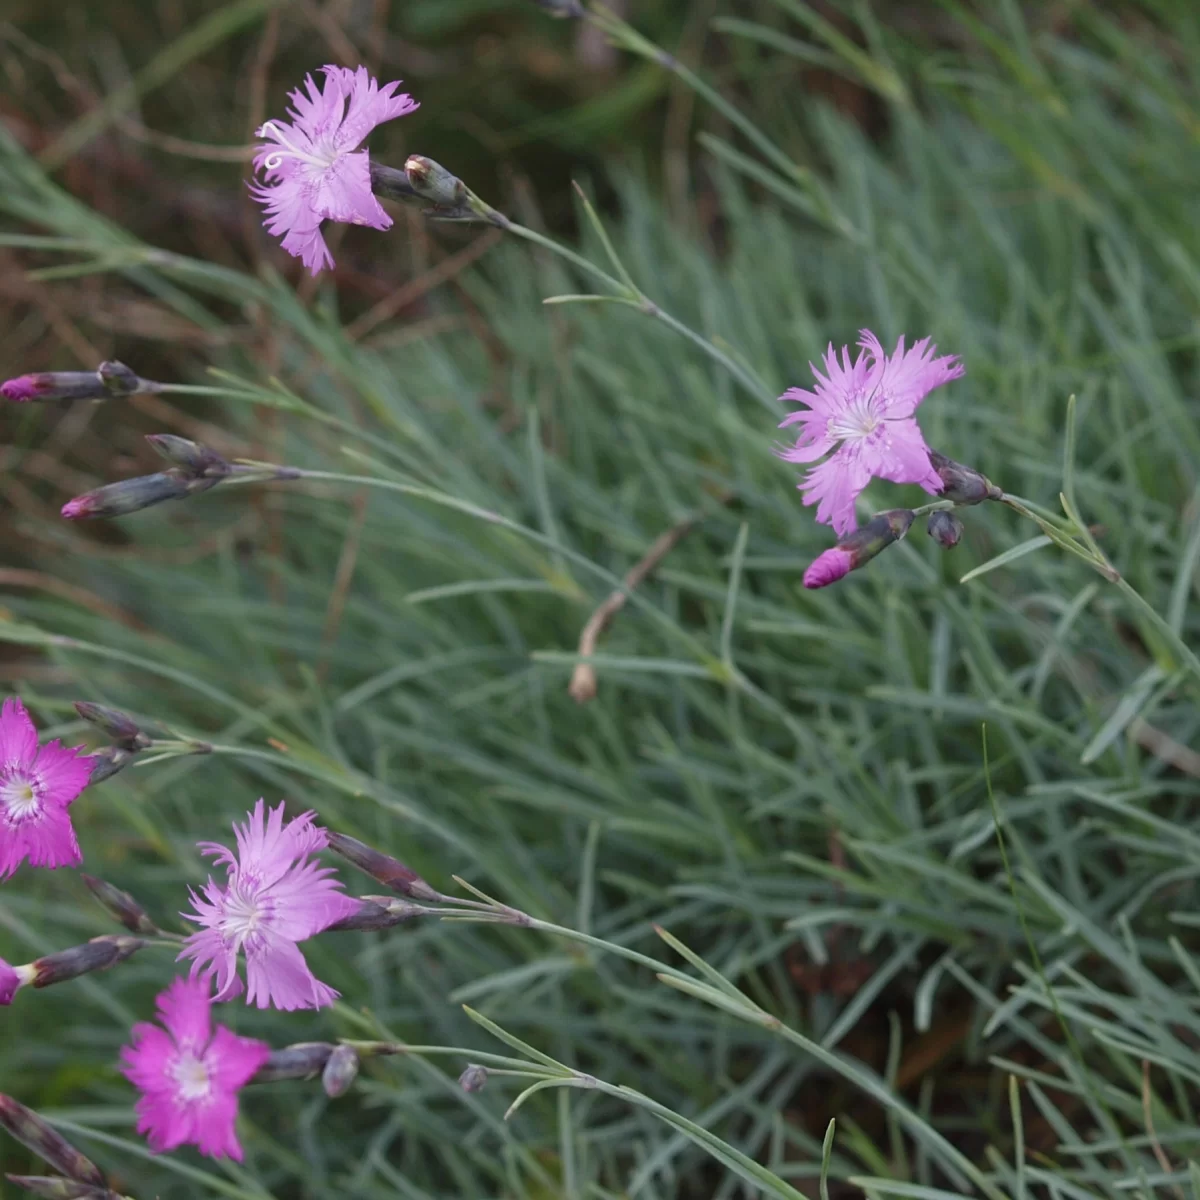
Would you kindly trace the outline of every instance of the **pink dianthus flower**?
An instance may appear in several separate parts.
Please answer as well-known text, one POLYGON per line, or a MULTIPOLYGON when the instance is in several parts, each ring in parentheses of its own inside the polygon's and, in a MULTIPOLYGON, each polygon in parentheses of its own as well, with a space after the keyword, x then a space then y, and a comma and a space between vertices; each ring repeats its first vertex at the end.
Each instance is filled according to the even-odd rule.
POLYGON ((271 1050, 265 1043, 236 1035, 222 1025, 213 1029, 210 1019, 211 1002, 208 983, 178 977, 157 999, 158 1017, 163 1027, 143 1022, 132 1027, 132 1043, 121 1050, 122 1073, 143 1093, 136 1106, 138 1132, 146 1135, 154 1152, 171 1151, 184 1144, 196 1145, 202 1155, 242 1160, 243 1153, 235 1131, 239 1091, 268 1059, 271 1050))
POLYGON ((807 407, 787 415, 780 427, 801 423, 801 430, 794 446, 779 453, 787 462, 810 463, 833 451, 829 459, 810 470, 801 483, 805 505, 817 503, 816 521, 832 525, 839 537, 856 528, 855 501, 873 476, 897 483, 916 483, 931 494, 938 494, 944 485, 929 461, 929 449, 914 418, 915 410, 931 390, 965 373, 955 356, 934 357, 936 349, 926 337, 905 351, 903 335, 890 357, 870 330, 861 330, 859 344, 863 351, 851 363, 848 346, 842 348, 840 359, 830 344, 824 357, 825 375, 810 365, 816 380, 816 390, 789 388, 780 400, 804 403, 807 407))
POLYGON ((261 798, 243 826, 234 825, 237 854, 216 843, 199 843, 200 850, 226 864, 227 880, 223 888, 209 879, 201 897, 191 893, 194 912, 183 916, 203 927, 188 938, 179 957, 193 959, 192 975, 216 976, 219 1002, 239 995, 244 987, 237 973, 237 953, 245 954, 247 1002, 262 1008, 272 1006, 286 1011, 330 1005, 339 994, 315 978, 296 944, 359 912, 359 901, 343 894, 331 868, 320 867, 310 857, 328 845, 328 833, 314 824, 314 814, 308 811, 284 825, 282 803, 267 816, 261 798))
POLYGON ((66 748, 56 739, 39 747, 36 729, 21 701, 12 696, 4 701, 0 714, 0 880, 11 875, 25 858, 34 866, 56 867, 77 865, 83 860, 67 809, 88 784, 92 766, 92 758, 82 753, 82 747, 66 748))
POLYGON ((265 183, 251 185, 252 196, 267 209, 266 226, 289 253, 300 258, 314 276, 334 262, 319 228, 323 219, 365 225, 382 230, 393 224, 372 192, 368 152, 358 147, 377 125, 414 111, 419 106, 408 94, 395 94, 399 81, 380 86, 364 66, 354 70, 331 65, 323 67, 325 87, 319 90, 311 75, 306 76, 304 88, 291 91, 290 122, 268 120, 256 132, 265 141, 253 160, 265 183))

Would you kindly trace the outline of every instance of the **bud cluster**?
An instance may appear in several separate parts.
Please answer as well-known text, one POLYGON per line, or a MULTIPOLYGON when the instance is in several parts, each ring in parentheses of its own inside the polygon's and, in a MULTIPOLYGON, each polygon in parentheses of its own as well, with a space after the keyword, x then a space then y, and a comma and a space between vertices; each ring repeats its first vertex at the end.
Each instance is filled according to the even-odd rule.
POLYGON ((117 1193, 111 1190, 97 1166, 67 1141, 40 1116, 11 1097, 0 1093, 0 1127, 54 1169, 61 1172, 61 1176, 22 1176, 8 1173, 8 1180, 34 1195, 52 1200, 123 1200, 117 1193))
POLYGON ((917 515, 928 513, 927 533, 944 550, 958 545, 965 530, 960 518, 946 507, 947 500, 956 508, 1004 498, 1004 492, 980 472, 934 451, 929 451, 930 464, 942 483, 938 494, 941 502, 916 511, 901 509, 876 514, 862 527, 851 532, 810 564, 803 575, 804 587, 812 589, 828 586, 871 560, 889 546, 905 536, 917 515))
POLYGON ((340 1043, 310 1042, 293 1044, 273 1051, 250 1081, 256 1084, 293 1080, 310 1080, 320 1075, 324 1092, 333 1099, 348 1091, 358 1074, 363 1058, 394 1055, 403 1049, 398 1044, 386 1042, 344 1042, 340 1043))
POLYGON ((79 701, 74 706, 79 716, 102 731, 112 740, 112 744, 91 754, 92 766, 89 784, 95 784, 106 780, 125 768, 139 752, 153 745, 152 740, 129 715, 117 710, 89 702, 79 701))

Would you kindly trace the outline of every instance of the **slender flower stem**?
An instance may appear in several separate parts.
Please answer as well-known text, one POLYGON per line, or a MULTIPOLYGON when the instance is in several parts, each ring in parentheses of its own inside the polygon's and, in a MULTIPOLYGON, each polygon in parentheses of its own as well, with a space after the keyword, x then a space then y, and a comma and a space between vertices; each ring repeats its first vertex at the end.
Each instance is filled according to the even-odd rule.
POLYGON ((547 249, 592 276, 612 290, 615 299, 654 318, 691 342, 730 373, 749 392, 772 409, 776 406, 776 398, 759 377, 700 334, 649 299, 640 289, 623 282, 571 249, 540 233, 511 221, 501 227, 515 236, 547 249))
POLYGON ((946 500, 938 500, 919 507, 912 511, 914 520, 937 511, 945 511, 958 507, 954 501, 946 500))
POLYGON ((1162 616, 1125 578, 1104 556, 1079 542, 1066 527, 1045 510, 1021 498, 1005 493, 1001 502, 1014 511, 1034 522, 1055 544, 1084 561, 1116 587, 1129 602, 1150 624, 1185 668, 1200 682, 1200 658, 1162 616))
POLYGON ((619 295, 629 296, 630 290, 625 284, 582 255, 543 234, 505 218, 505 222, 501 227, 507 232, 517 237, 548 250, 593 277, 619 295))
MULTIPOLYGON (((1008 1200, 1005 1194, 972 1162, 925 1122, 879 1078, 866 1069, 794 1030, 763 1009, 731 985, 721 1009, 763 1028, 789 1042, 832 1071, 853 1083, 887 1109, 915 1136, 937 1149, 946 1163, 970 1180, 991 1200, 1008 1200), (740 1002, 731 1001, 735 995, 740 1002)), ((662 980, 674 980, 686 985, 684 991, 697 985, 697 978, 637 951, 574 929, 520 913, 522 926, 614 954, 652 970, 662 980)), ((630 1095, 629 1089, 622 1088, 612 1093, 630 1095)), ((511 913, 517 911, 498 904, 499 909, 511 913)))

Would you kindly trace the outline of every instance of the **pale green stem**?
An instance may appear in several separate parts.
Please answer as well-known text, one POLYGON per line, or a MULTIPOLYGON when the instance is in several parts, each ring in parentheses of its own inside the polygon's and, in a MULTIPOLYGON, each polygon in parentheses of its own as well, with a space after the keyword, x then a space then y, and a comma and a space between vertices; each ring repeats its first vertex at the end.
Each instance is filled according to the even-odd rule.
POLYGON ((1077 541, 1060 524, 1040 515, 1030 502, 1006 493, 1002 500, 1005 505, 1034 522, 1057 545, 1081 559, 1114 585, 1122 594, 1146 619, 1190 673, 1200 682, 1200 659, 1176 631, 1103 555, 1099 555, 1077 541))
POLYGON ((768 387, 750 371, 697 332, 650 300, 639 288, 617 278, 583 256, 544 234, 512 221, 470 192, 468 202, 471 209, 489 223, 517 237, 548 250, 596 279, 613 292, 616 299, 656 319, 691 342, 726 370, 754 396, 772 409, 777 400, 768 387))
MULTIPOLYGON (((791 1043, 832 1071, 853 1083, 890 1111, 918 1138, 937 1148, 943 1157, 992 1200, 1009 1200, 974 1164, 914 1112, 877 1077, 789 1027, 746 998, 746 1011, 740 1014, 725 1008, 791 1043)), ((665 975, 689 984, 696 982, 694 977, 637 951, 570 928, 537 919, 522 913, 520 925, 609 952, 651 969, 659 976, 665 975)), ((510 912, 517 911, 498 906, 510 912)))

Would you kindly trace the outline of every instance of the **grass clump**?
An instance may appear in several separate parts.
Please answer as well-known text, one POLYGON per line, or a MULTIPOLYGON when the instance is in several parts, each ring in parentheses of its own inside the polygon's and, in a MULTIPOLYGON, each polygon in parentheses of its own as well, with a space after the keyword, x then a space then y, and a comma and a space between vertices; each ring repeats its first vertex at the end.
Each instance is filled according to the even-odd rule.
MULTIPOLYGON (((0 636, 40 655, 21 692, 57 734, 78 735, 68 699, 102 700, 211 743, 213 754, 132 766, 77 806, 88 869, 133 893, 164 923, 206 873, 194 843, 220 836, 259 793, 316 809, 324 823, 400 857, 443 892, 466 896, 453 875, 529 915, 526 924, 418 920, 386 934, 323 935, 305 953, 346 1000, 323 1014, 238 1013, 238 1030, 273 1042, 394 1038, 430 1050, 374 1063, 336 1104, 312 1085, 274 1084, 243 1097, 244 1167, 149 1157, 133 1134, 129 1091, 112 1070, 118 1048, 173 970, 164 951, 48 993, 0 1048, 4 1088, 52 1117, 132 1195, 784 1196, 854 1185, 871 1195, 1108 1196, 1191 1187, 1197 1034, 1195 679, 1180 648, 1196 644, 1196 298, 1200 247, 1181 170, 1193 148, 1197 91, 1173 55, 1197 36, 1186 12, 1126 31, 1098 14, 1059 34, 956 15, 956 49, 936 52, 876 23, 846 46, 805 5, 781 4, 788 22, 726 28, 742 47, 799 40, 882 95, 889 127, 881 144, 816 104, 782 117, 750 56, 745 94, 764 109, 769 145, 737 129, 706 141, 721 229, 673 220, 636 174, 618 177, 619 211, 600 234, 584 215, 581 255, 622 277, 694 337, 631 305, 542 303, 593 285, 545 249, 502 238, 465 278, 471 321, 453 299, 431 300, 444 323, 417 341, 387 327, 353 338, 328 288, 306 306, 278 276, 157 255, 62 193, 8 139, 0 148, 5 237, 35 267, 116 274, 203 327, 261 331, 213 356, 217 448, 328 475, 263 491, 225 489, 122 521, 119 545, 52 524, 32 504, 17 516, 39 571, 78 588, 13 593, 0 636), (921 407, 928 442, 1050 510, 1064 491, 1123 584, 1046 545, 959 583, 1037 532, 1000 507, 967 510, 964 543, 951 555, 915 536, 832 590, 805 592, 802 566, 827 544, 769 450, 783 387, 804 382, 806 361, 867 325, 887 339, 930 332, 968 371, 921 407), (566 692, 587 618, 663 532, 694 516, 699 521, 617 615, 593 659, 599 695, 581 707, 566 692), (545 1084, 502 1120, 517 1092, 499 1076, 477 1095, 455 1084, 465 1063, 512 1052, 545 1084)), ((27 873, 3 891, 1 953, 12 962, 106 930, 75 879, 27 873)), ((135 449, 102 420, 86 446, 90 487, 135 449)), ((33 450, 11 453, 12 472, 36 470, 33 450)), ((894 486, 874 486, 875 508, 897 502, 894 486)))

